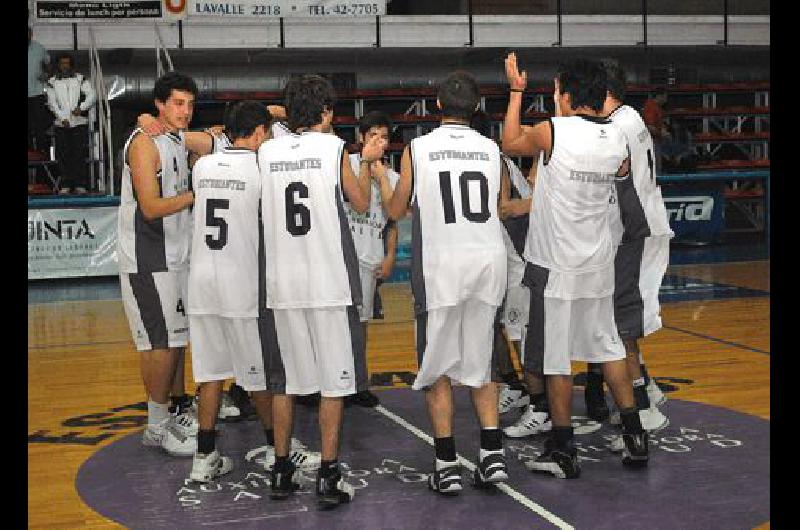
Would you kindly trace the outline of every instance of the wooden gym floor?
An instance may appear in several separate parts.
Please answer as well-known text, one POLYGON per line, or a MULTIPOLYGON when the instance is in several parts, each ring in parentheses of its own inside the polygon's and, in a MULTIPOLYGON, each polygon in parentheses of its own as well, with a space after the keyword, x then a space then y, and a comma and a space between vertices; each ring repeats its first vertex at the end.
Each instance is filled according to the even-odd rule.
MULTIPOLYGON (((130 339, 120 299, 28 304, 28 512, 30 528, 119 528, 117 524, 97 514, 82 502, 74 486, 78 469, 94 452, 141 427, 143 412, 130 406, 144 400, 136 353, 130 339)), ((662 314, 665 328, 641 342, 652 376, 664 376, 678 388, 668 397, 720 406, 769 420, 770 416, 770 288, 769 261, 672 266, 667 273, 675 280, 690 279, 681 288, 690 292, 695 281, 741 288, 742 296, 719 297, 713 294, 690 297, 695 299, 663 303, 662 314)), ((416 372, 410 290, 406 283, 383 285, 382 290, 386 320, 370 324, 368 348, 370 373, 416 372)), ((187 355, 187 380, 191 379, 190 359, 187 355)), ((576 362, 575 374, 586 368, 576 362)), ((193 393, 194 385, 187 381, 187 390, 193 393)))

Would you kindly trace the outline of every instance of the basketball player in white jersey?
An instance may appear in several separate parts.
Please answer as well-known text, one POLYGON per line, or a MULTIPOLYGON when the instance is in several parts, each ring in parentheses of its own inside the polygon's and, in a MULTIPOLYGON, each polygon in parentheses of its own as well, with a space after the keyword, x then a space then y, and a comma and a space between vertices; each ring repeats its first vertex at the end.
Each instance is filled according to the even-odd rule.
POLYGON ((506 58, 506 72, 511 91, 503 132, 503 151, 510 154, 541 156, 538 163, 529 229, 524 254, 527 264, 523 281, 531 290, 530 318, 525 344, 525 370, 545 376, 552 429, 543 454, 526 464, 531 470, 551 473, 560 478, 577 478, 580 472, 571 423, 572 380, 571 360, 602 363, 605 378, 620 409, 625 447, 622 461, 626 466, 645 466, 648 459, 647 433, 642 428, 634 403, 631 381, 625 364, 625 351, 613 320, 614 256, 609 212, 616 178, 630 178, 627 143, 623 134, 601 116, 606 90, 606 73, 601 65, 584 60, 578 60, 559 71, 555 86, 556 116, 531 127, 520 127, 521 97, 527 83, 527 73, 519 74, 514 53, 506 58))
MULTIPOLYGON (((358 259, 362 294, 362 303, 359 310, 366 343, 367 323, 373 316, 373 309, 377 280, 389 276, 393 265, 397 242, 397 225, 385 214, 385 206, 390 199, 399 176, 395 171, 380 159, 369 166, 372 183, 371 197, 369 209, 363 213, 356 212, 346 201, 345 207, 358 259), (389 224, 385 246, 383 236, 387 224, 389 224)), ((372 111, 359 118, 357 140, 362 146, 377 136, 388 145, 391 120, 387 114, 377 111, 372 111)), ((346 402, 372 407, 379 403, 378 398, 367 388, 362 388, 354 395, 346 397, 346 402)), ((355 175, 359 172, 361 161, 361 153, 353 153, 348 156, 355 175)), ((362 357, 362 362, 357 363, 356 369, 362 371, 365 379, 367 374, 366 357, 362 357)))
POLYGON ((153 89, 159 120, 168 133, 153 139, 139 129, 134 131, 123 149, 124 165, 118 223, 118 250, 121 289, 125 311, 136 347, 141 352, 141 372, 148 399, 148 424, 143 433, 143 445, 162 447, 171 454, 185 456, 194 454, 196 447, 196 424, 188 427, 169 415, 169 393, 179 367, 183 362, 183 350, 188 340, 188 324, 185 310, 188 267, 191 238, 191 222, 189 208, 193 201, 193 194, 189 189, 187 158, 182 133, 191 119, 197 87, 190 77, 172 71, 157 80, 153 89))
MULTIPOLYGON (((615 317, 619 333, 626 347, 628 370, 633 382, 634 396, 642 424, 647 431, 655 432, 669 425, 669 420, 656 406, 666 400, 653 380, 646 381, 644 365, 637 340, 662 328, 658 297, 659 289, 669 261, 669 242, 674 235, 668 223, 668 217, 660 189, 656 182, 654 150, 651 135, 638 112, 624 103, 625 93, 625 73, 619 65, 608 63, 606 67, 608 78, 608 89, 603 111, 610 121, 625 134, 630 149, 631 167, 631 178, 617 182, 617 209, 612 209, 612 227, 617 245, 615 260, 615 317)), ((612 423, 619 423, 619 414, 612 414, 612 423)), ((600 368, 590 364, 590 370, 600 368)))
POLYGON ((337 459, 344 396, 355 393, 358 380, 354 357, 364 354, 364 338, 357 310, 361 297, 357 258, 343 203, 344 195, 356 211, 363 212, 369 207, 371 183, 369 166, 382 157, 386 142, 377 136, 363 147, 358 178, 354 175, 342 140, 331 134, 335 93, 329 82, 320 76, 304 75, 290 81, 286 89, 285 105, 292 134, 265 142, 259 150, 258 161, 262 176, 262 213, 264 237, 266 290, 266 328, 271 328, 270 348, 265 348, 268 389, 273 391, 273 418, 276 460, 271 473, 271 498, 286 499, 298 487, 293 480, 294 466, 288 457, 293 411, 293 396, 321 392, 319 414, 322 460, 317 476, 316 492, 322 508, 334 507, 353 498, 354 489, 342 479, 337 459))
MULTIPOLYGON (((226 133, 224 125, 216 125, 201 131, 187 131, 183 133, 184 142, 189 153, 189 164, 190 170, 201 156, 212 153, 220 153, 233 144, 226 133)), ((254 410, 244 389, 233 382, 227 393, 223 394, 219 410, 219 418, 225 420, 236 420, 251 416, 254 410)), ((273 119, 269 129, 270 137, 279 137, 289 133, 285 123, 286 116, 284 107, 279 105, 270 105, 266 107, 273 119)), ((160 121, 148 113, 138 115, 137 126, 148 134, 155 137, 169 132, 160 121)), ((176 379, 173 385, 173 395, 183 388, 183 366, 179 364, 179 371, 176 375, 176 379)), ((226 105, 223 122, 230 106, 226 105)))
POLYGON ((437 105, 442 111, 441 125, 426 135, 413 139, 403 152, 400 178, 389 205, 389 214, 394 219, 403 218, 411 200, 412 216, 412 289, 415 301, 417 349, 420 364, 413 389, 424 389, 434 433, 435 455, 434 471, 429 476, 429 488, 446 495, 456 495, 463 487, 452 430, 453 410, 451 380, 471 388, 472 401, 481 427, 479 457, 473 480, 478 487, 507 480, 507 471, 499 427, 497 386, 492 380, 493 321, 506 287, 506 254, 498 212, 501 178, 507 171, 497 144, 469 127, 470 119, 479 106, 480 96, 476 80, 467 72, 454 72, 441 82, 437 92, 437 105))

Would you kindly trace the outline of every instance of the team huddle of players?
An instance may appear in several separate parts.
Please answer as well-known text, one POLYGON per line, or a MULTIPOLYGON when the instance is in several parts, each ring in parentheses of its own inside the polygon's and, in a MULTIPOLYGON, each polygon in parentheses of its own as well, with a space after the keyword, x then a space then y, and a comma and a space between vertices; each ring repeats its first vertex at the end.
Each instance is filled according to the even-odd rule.
POLYGON ((469 387, 480 428, 480 448, 473 480, 479 488, 508 480, 499 413, 524 406, 522 417, 504 432, 510 437, 549 432, 543 453, 526 466, 566 479, 581 474, 571 426, 572 360, 590 362, 587 408, 598 420, 608 415, 602 384, 608 383, 618 410, 611 418, 621 425, 621 436, 611 444, 628 467, 648 464, 648 431, 663 428, 667 420, 650 401, 635 341, 661 327, 657 291, 667 265, 670 231, 653 170, 652 140, 636 110, 623 104, 625 80, 620 68, 581 60, 559 69, 554 92, 556 116, 531 127, 520 124, 521 100, 528 81, 511 53, 505 63, 511 93, 499 148, 484 125, 477 82, 467 72, 453 72, 438 85, 437 100, 442 123, 431 132, 412 140, 403 151, 399 176, 382 161, 392 123, 382 113, 369 113, 360 121, 361 152, 346 157, 345 142, 332 133, 335 92, 326 79, 311 74, 291 79, 284 92, 284 107, 241 101, 226 111, 224 133, 186 132, 198 90, 192 78, 172 72, 157 80, 154 91, 157 133, 136 129, 125 146, 118 249, 123 300, 148 394, 148 423, 142 441, 175 455, 194 456, 189 479, 205 483, 233 469, 232 460, 218 451, 216 425, 224 380, 232 378, 248 393, 266 434, 272 499, 287 499, 298 487, 294 475, 298 466, 317 468, 316 494, 323 508, 351 501, 355 490, 342 478, 337 459, 344 397, 367 389, 366 332, 376 280, 390 273, 384 255, 384 234, 396 241, 390 221, 412 215, 411 285, 414 299, 419 370, 412 388, 424 390, 434 434, 435 460, 428 484, 433 491, 452 496, 463 488, 452 430, 452 382, 469 387), (310 453, 291 437, 294 397, 319 393, 320 453, 310 453), (169 412, 169 393, 179 373, 191 329, 193 377, 199 388, 196 416, 169 412), (501 326, 517 348, 526 377, 517 381, 501 326), (535 163, 527 179, 506 155, 533 156, 535 163), (200 155, 189 179, 188 154, 200 155))

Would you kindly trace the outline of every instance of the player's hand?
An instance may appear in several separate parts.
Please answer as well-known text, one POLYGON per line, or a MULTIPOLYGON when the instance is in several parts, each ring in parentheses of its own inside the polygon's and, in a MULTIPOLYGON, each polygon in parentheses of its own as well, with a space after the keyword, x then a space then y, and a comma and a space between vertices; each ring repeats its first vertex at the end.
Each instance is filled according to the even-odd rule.
POLYGON ((205 129, 206 132, 216 137, 221 137, 224 133, 224 126, 220 125, 215 125, 205 129))
POLYGON ((145 113, 138 116, 137 121, 137 126, 150 136, 158 136, 167 132, 167 130, 161 122, 151 115, 147 113, 145 113))
POLYGON ((559 117, 563 115, 561 111, 560 105, 559 103, 561 98, 560 83, 557 76, 554 80, 554 90, 553 97, 555 105, 555 116, 559 117))
POLYGON ((384 151, 388 145, 388 141, 378 136, 373 136, 364 146, 361 153, 362 159, 370 163, 380 160, 383 156, 384 151))
POLYGON ((394 264, 394 260, 387 257, 383 261, 381 265, 375 268, 374 275, 376 279, 386 279, 390 277, 393 269, 394 264))
POLYGON ((386 167, 382 160, 376 160, 370 164, 370 173, 373 179, 377 180, 386 178, 387 174, 386 167))
POLYGON ((527 72, 525 71, 520 73, 518 69, 516 53, 510 52, 505 60, 505 67, 507 79, 511 89, 520 89, 524 90, 527 86, 527 72))
POLYGON ((67 119, 63 119, 61 123, 63 127, 69 128, 70 124, 69 120, 67 119))
POLYGON ((79 116, 81 115, 81 111, 79 107, 78 109, 77 107, 72 111, 72 115, 75 116, 79 116))

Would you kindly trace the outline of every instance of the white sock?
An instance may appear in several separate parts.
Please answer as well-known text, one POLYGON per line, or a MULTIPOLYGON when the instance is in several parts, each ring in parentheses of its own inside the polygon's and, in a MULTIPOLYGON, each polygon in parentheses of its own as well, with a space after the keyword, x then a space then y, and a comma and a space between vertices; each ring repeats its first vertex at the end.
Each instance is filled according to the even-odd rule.
POLYGON ((436 471, 438 471, 446 467, 450 467, 454 466, 458 464, 458 460, 452 461, 447 461, 441 460, 437 458, 436 460, 435 467, 436 471))
POLYGON ((635 388, 641 386, 645 386, 645 379, 642 377, 633 380, 633 387, 635 388))
POLYGON ((169 409, 169 403, 161 404, 151 400, 148 401, 148 425, 155 425, 160 423, 169 416, 168 407, 169 409))

